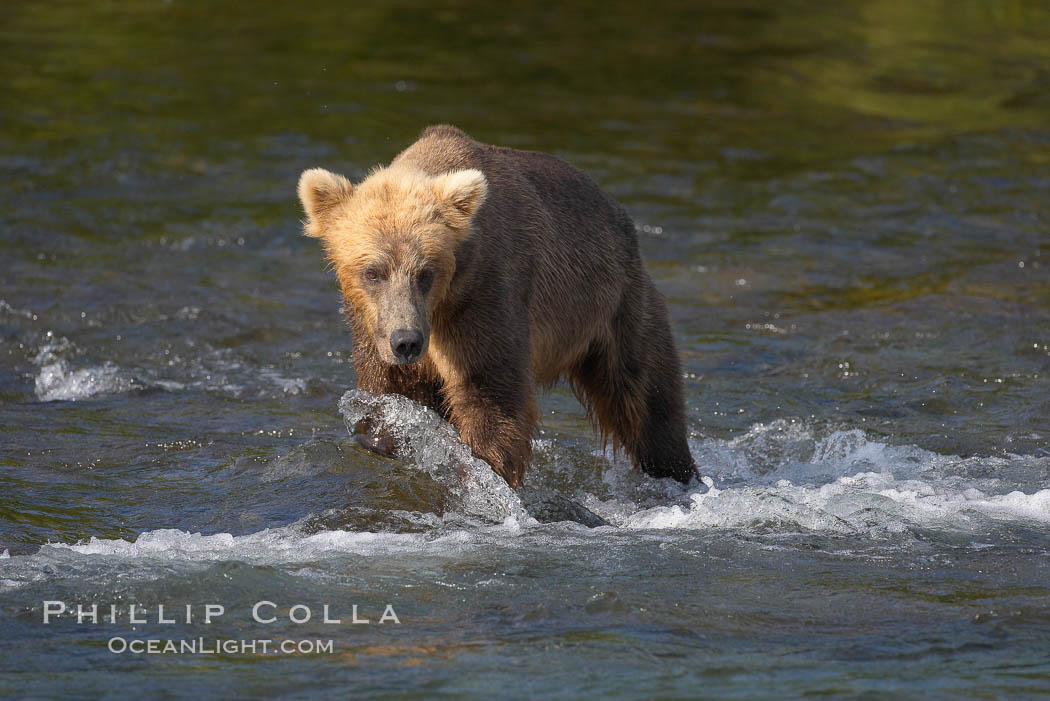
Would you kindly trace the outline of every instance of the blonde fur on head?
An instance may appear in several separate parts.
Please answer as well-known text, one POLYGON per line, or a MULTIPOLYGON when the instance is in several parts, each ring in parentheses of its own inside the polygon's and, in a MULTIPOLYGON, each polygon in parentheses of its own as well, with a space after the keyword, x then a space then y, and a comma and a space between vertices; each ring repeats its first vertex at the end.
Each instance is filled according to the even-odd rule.
MULTIPOLYGON (((471 220, 485 200, 488 190, 487 177, 478 169, 453 170, 435 176, 414 168, 393 166, 376 168, 360 183, 353 185, 344 177, 319 168, 305 171, 300 178, 298 193, 308 220, 304 223, 305 234, 322 239, 327 256, 338 277, 347 308, 362 330, 372 335, 382 332, 375 288, 363 283, 362 277, 370 267, 384 277, 416 279, 426 267, 431 278, 425 300, 429 313, 434 311, 444 298, 456 269, 455 249, 472 233, 471 220)), ((383 351, 390 344, 379 338, 374 345, 383 351)))
POLYGON ((299 198, 307 218, 304 224, 304 233, 309 236, 320 237, 324 234, 326 219, 339 204, 348 200, 352 196, 353 186, 347 178, 321 168, 305 170, 300 177, 297 190, 299 198))

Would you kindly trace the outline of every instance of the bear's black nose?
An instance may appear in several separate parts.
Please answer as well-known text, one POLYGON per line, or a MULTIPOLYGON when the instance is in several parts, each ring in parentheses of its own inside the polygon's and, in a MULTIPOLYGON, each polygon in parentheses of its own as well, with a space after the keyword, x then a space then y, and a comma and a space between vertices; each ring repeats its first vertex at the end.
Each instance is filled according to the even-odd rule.
POLYGON ((413 329, 400 329, 394 331, 391 335, 390 341, 392 350, 395 357, 400 363, 412 363, 419 359, 422 350, 424 338, 421 331, 413 329))

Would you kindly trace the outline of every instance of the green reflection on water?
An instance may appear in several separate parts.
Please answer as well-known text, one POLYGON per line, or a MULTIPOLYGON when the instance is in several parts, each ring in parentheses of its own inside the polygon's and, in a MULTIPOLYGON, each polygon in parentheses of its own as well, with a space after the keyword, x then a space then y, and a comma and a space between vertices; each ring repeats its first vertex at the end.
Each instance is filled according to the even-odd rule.
POLYGON ((567 3, 552 7, 482 3, 253 3, 250 9, 222 2, 34 2, 12 6, 0 35, 4 89, 0 123, 7 152, 28 141, 49 155, 84 147, 97 157, 146 146, 156 152, 154 167, 199 173, 213 160, 258 147, 257 139, 284 133, 307 134, 360 167, 383 160, 427 123, 453 121, 484 139, 517 145, 638 160, 633 168, 662 168, 660 157, 706 159, 724 144, 759 150, 773 157, 735 163, 740 176, 764 175, 905 139, 929 139, 951 131, 1045 125, 1050 102, 1050 45, 1044 40, 1050 9, 1040 2, 761 2, 567 3))

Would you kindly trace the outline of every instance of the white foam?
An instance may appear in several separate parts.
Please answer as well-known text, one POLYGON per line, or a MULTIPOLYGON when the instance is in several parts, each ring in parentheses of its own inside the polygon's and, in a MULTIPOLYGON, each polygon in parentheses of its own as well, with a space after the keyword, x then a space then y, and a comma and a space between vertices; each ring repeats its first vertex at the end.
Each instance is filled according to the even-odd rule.
POLYGON ((109 361, 102 365, 75 370, 71 370, 65 361, 61 360, 42 366, 35 380, 35 392, 40 401, 68 401, 84 399, 100 395, 130 391, 138 385, 134 379, 125 375, 119 367, 109 361))
POLYGON ((1028 456, 969 458, 942 455, 911 446, 894 446, 869 438, 860 430, 834 431, 822 438, 802 423, 781 421, 753 426, 746 434, 730 440, 709 439, 692 443, 693 454, 702 472, 714 476, 712 489, 687 494, 684 503, 667 505, 621 493, 604 500, 589 494, 584 504, 610 522, 629 529, 756 528, 789 532, 801 530, 845 534, 865 533, 876 536, 903 532, 913 527, 971 531, 986 527, 989 521, 1050 524, 1050 488, 1029 485, 1024 492, 999 475, 1009 473, 1050 474, 1050 459, 1028 456))
MULTIPOLYGON (((76 544, 52 543, 44 546, 35 554, 0 558, 0 591, 8 591, 56 578, 93 578, 113 572, 115 567, 126 576, 147 580, 162 576, 178 565, 198 566, 216 562, 236 561, 256 565, 279 566, 314 562, 339 556, 372 557, 391 556, 406 561, 425 556, 458 558, 468 551, 513 539, 522 533, 522 523, 511 518, 500 524, 473 523, 470 527, 445 527, 425 533, 383 533, 334 530, 304 535, 296 525, 237 536, 227 533, 207 535, 174 529, 147 530, 133 540, 92 538, 76 544)), ((310 568, 296 568, 296 572, 308 577, 310 568)))
MULTIPOLYGON (((911 480, 897 481, 884 473, 858 473, 818 487, 797 485, 784 481, 772 486, 713 489, 704 494, 692 494, 688 506, 658 506, 631 513, 620 519, 622 527, 637 529, 670 529, 739 528, 772 524, 787 531, 801 529, 846 534, 866 532, 875 536, 904 531, 911 525, 954 530, 969 530, 976 525, 974 517, 981 516, 999 520, 1025 520, 1050 524, 1050 488, 1031 494, 1014 491, 1004 495, 989 495, 972 488, 956 491, 942 483, 911 480)), ((617 513, 613 511, 602 516, 615 520, 617 513)), ((603 505, 592 505, 591 509, 601 513, 603 505)))
POLYGON ((72 370, 66 356, 76 353, 77 349, 69 339, 55 336, 50 330, 46 335, 49 341, 40 347, 33 361, 40 369, 35 379, 34 388, 36 396, 42 401, 73 401, 105 394, 125 392, 140 386, 138 382, 112 363, 72 370))
POLYGON ((334 530, 305 536, 291 526, 240 536, 223 533, 205 535, 174 529, 163 529, 144 532, 133 541, 95 538, 76 544, 50 544, 43 549, 67 550, 80 554, 132 559, 169 560, 199 562, 235 560, 258 564, 298 563, 333 554, 373 555, 383 553, 402 553, 446 550, 470 542, 471 533, 462 529, 437 536, 425 536, 419 533, 383 533, 334 530))

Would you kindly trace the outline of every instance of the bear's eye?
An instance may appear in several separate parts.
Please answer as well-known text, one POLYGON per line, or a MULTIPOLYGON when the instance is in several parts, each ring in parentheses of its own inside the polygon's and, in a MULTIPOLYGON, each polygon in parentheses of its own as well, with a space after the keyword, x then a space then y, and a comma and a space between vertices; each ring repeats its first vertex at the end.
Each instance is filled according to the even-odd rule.
POLYGON ((429 290, 433 283, 434 279, 434 272, 430 269, 425 269, 419 273, 417 280, 420 289, 424 294, 429 290))
POLYGON ((374 267, 370 267, 365 270, 364 275, 365 279, 370 282, 377 282, 380 278, 380 274, 378 270, 374 267))

